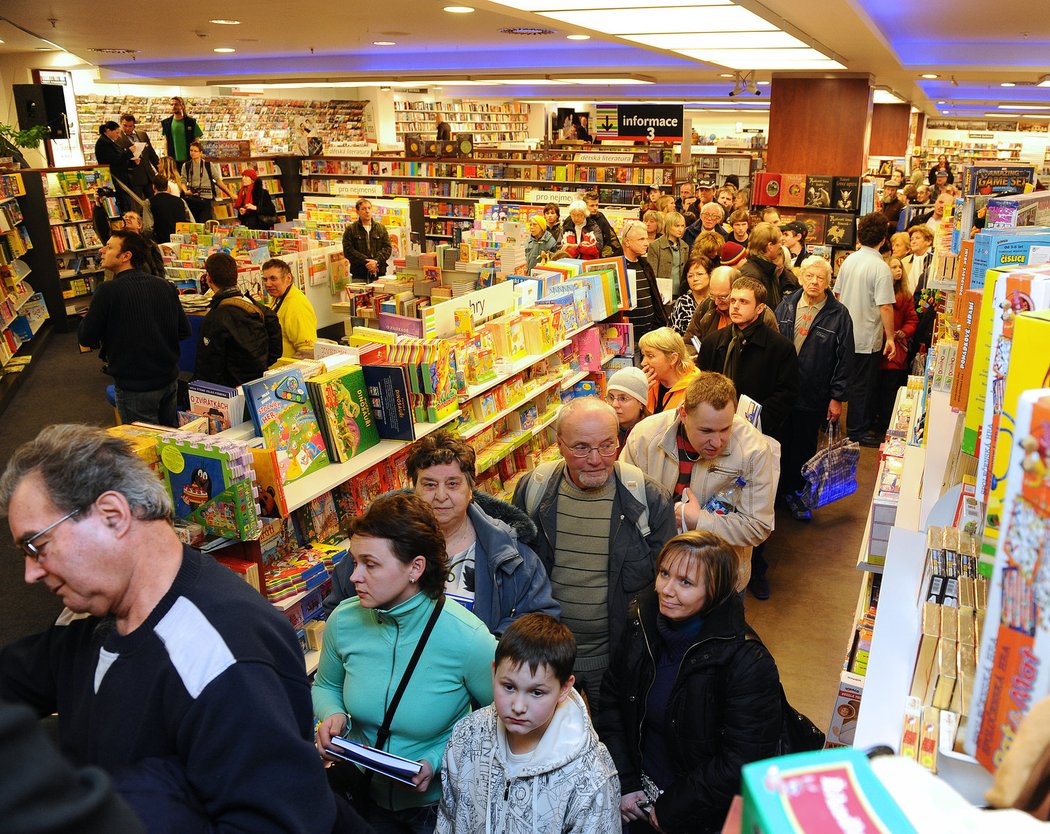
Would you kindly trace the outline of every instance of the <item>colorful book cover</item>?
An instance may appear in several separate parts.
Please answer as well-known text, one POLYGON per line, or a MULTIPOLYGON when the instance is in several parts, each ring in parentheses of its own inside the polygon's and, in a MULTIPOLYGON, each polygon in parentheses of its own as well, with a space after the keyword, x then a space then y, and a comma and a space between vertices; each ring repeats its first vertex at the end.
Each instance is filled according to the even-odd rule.
POLYGON ((372 412, 380 438, 393 440, 408 441, 415 439, 415 435, 409 385, 405 368, 400 366, 386 365, 368 365, 362 367, 372 412))
POLYGON ((303 541, 320 542, 338 534, 340 530, 340 522, 332 492, 326 492, 309 502, 298 510, 296 514, 303 541))
POLYGON ((782 175, 775 173, 761 172, 756 174, 755 195, 755 201, 756 205, 775 206, 781 205, 782 175))
POLYGON ((805 175, 799 174, 781 174, 781 186, 780 207, 803 207, 805 203, 806 181, 805 175))
POLYGON ((329 460, 321 431, 301 374, 298 368, 275 373, 244 385, 243 388, 256 429, 268 448, 288 453, 287 469, 284 473, 285 485, 326 466, 329 460))
POLYGON ((329 453, 334 462, 344 462, 378 443, 379 437, 369 403, 364 374, 359 364, 341 367, 311 379, 307 383, 316 409, 321 418, 329 453))
POLYGON ((630 289, 627 273, 627 266, 626 259, 622 257, 612 257, 586 261, 584 267, 584 273, 598 272, 603 275, 612 268, 614 281, 611 288, 615 290, 616 297, 606 293, 606 301, 610 310, 620 310, 633 309, 636 305, 636 300, 630 289))
POLYGON ((352 481, 354 493, 354 503, 360 512, 364 512, 376 498, 388 491, 388 483, 384 472, 386 464, 379 464, 367 470, 352 481))
POLYGON ((266 518, 287 517, 289 510, 281 476, 282 468, 279 458, 285 453, 263 447, 251 446, 250 450, 252 455, 252 465, 259 496, 260 515, 266 518))
POLYGON ((598 326, 602 329, 601 337, 605 353, 620 356, 633 357, 635 352, 635 344, 633 328, 633 323, 622 323, 602 324, 598 326))
POLYGON ((827 215, 822 213, 814 212, 797 212, 794 219, 805 224, 807 228, 807 241, 819 241, 823 242, 825 238, 827 222, 827 215))
POLYGON ((965 197, 1016 194, 1023 193, 1035 180, 1035 166, 1025 164, 1015 163, 1009 164, 970 165, 964 167, 961 180, 962 193, 965 197))

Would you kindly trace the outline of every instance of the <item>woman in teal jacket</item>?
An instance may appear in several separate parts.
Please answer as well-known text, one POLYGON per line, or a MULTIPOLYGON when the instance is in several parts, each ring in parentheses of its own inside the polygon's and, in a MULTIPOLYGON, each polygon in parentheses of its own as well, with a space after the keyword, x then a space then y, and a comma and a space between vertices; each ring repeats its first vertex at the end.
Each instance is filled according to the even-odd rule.
MULTIPOLYGON (((314 710, 318 719, 317 742, 321 755, 333 736, 343 736, 373 746, 388 705, 438 599, 444 595, 447 562, 444 538, 430 505, 415 495, 395 493, 378 498, 364 515, 352 522, 350 550, 356 564, 352 578, 358 595, 342 602, 329 618, 313 691, 314 710)), ((428 834, 433 830, 440 791, 438 772, 445 747, 456 722, 471 711, 471 700, 482 706, 492 703, 492 666, 496 642, 484 624, 461 605, 444 605, 392 721, 386 751, 423 763, 412 788, 378 775, 371 780, 371 796, 377 806, 368 818, 378 829, 428 834)))

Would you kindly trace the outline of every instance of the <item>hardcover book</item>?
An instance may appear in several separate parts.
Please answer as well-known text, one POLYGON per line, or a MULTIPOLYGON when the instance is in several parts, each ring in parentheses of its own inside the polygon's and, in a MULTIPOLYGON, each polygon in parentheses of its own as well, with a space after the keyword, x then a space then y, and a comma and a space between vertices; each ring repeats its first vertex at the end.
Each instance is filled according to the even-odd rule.
POLYGON ((780 207, 801 207, 805 206, 806 186, 806 176, 799 174, 781 174, 781 186, 780 207))
POLYGON ((833 188, 833 177, 825 175, 807 175, 806 180, 806 186, 805 207, 826 209, 832 206, 831 196, 833 188))
POLYGON ((327 465, 329 460, 320 427, 300 371, 295 368, 278 372, 246 384, 243 387, 253 422, 266 447, 288 453, 287 468, 283 474, 284 483, 288 484, 327 465))
POLYGON ((814 242, 824 242, 827 223, 827 215, 822 213, 812 212, 797 212, 794 219, 805 224, 807 228, 807 233, 806 240, 814 242))
POLYGON ((837 213, 832 213, 827 216, 827 222, 824 240, 825 244, 837 247, 853 247, 855 243, 856 231, 856 218, 853 214, 837 213))
POLYGON ((359 364, 341 367, 310 379, 307 383, 313 403, 320 416, 322 430, 331 459, 335 462, 344 462, 379 442, 379 436, 371 410, 363 371, 359 364))
POLYGON ((860 180, 856 177, 835 177, 833 181, 832 208, 842 212, 857 212, 859 204, 860 180))
POLYGON ((362 367, 370 405, 380 438, 393 440, 408 441, 415 439, 415 434, 409 385, 405 367, 388 365, 368 365, 362 367))

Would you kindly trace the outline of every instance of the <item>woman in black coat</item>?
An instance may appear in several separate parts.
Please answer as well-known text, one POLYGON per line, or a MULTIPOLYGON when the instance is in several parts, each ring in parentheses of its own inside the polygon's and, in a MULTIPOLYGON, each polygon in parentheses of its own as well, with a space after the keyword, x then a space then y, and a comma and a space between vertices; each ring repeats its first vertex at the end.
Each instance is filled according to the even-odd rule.
POLYGON ((694 530, 668 540, 658 559, 655 589, 643 592, 630 608, 628 627, 603 680, 595 723, 619 770, 621 785, 621 818, 633 832, 658 831, 673 834, 720 832, 734 795, 740 792, 742 766, 777 754, 782 723, 779 675, 771 654, 745 622, 742 602, 735 590, 739 564, 735 551, 715 533, 694 530))

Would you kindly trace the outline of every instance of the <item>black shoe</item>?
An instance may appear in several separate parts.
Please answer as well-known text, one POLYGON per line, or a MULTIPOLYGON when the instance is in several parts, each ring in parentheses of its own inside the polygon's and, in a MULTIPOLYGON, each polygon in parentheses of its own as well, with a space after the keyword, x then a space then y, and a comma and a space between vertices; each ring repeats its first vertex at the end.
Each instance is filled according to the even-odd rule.
POLYGON ((867 433, 860 438, 857 442, 862 446, 869 448, 879 448, 882 444, 884 438, 872 433, 867 433))
POLYGON ((755 598, 759 600, 767 600, 770 596, 770 585, 766 576, 762 575, 753 574, 750 579, 748 585, 748 589, 755 598))
POLYGON ((784 502, 794 519, 798 521, 810 521, 812 518, 811 510, 803 503, 800 496, 795 493, 789 493, 784 496, 784 502))

